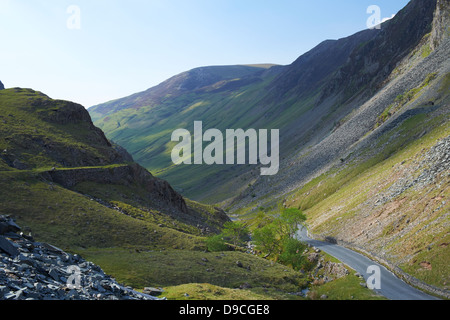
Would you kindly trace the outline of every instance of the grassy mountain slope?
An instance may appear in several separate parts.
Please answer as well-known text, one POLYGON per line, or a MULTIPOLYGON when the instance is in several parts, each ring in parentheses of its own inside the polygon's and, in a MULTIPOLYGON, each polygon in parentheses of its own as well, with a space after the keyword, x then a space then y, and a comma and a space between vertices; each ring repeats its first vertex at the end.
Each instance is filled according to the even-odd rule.
MULTIPOLYGON (((160 250, 164 248, 175 248, 189 252, 205 249, 204 240, 207 234, 221 230, 223 223, 230 220, 221 210, 186 199, 174 191, 167 182, 152 176, 148 171, 131 161, 131 157, 121 148, 110 144, 101 130, 95 127, 84 107, 67 101, 54 100, 43 94, 29 89, 14 88, 0 91, 0 189, 0 213, 14 217, 27 234, 30 230, 37 240, 50 243, 71 252, 79 252, 91 248, 101 251, 107 248, 122 248, 125 252, 139 250, 160 250)), ((114 260, 105 261, 105 267, 114 270, 114 260)), ((140 278, 142 286, 153 285, 140 278)))
MULTIPOLYGON (((216 202, 228 199, 227 206, 238 218, 251 220, 262 212, 269 214, 281 203, 288 207, 301 208, 306 214, 308 227, 317 237, 330 238, 380 259, 396 270, 404 270, 420 280, 441 290, 448 290, 448 229, 449 143, 450 45, 448 1, 413 0, 380 30, 367 30, 343 39, 324 42, 288 66, 233 66, 199 68, 179 75, 145 92, 92 108, 90 113, 109 138, 125 146, 139 163, 170 182, 156 178, 133 160, 125 150, 109 141, 100 129, 96 128, 83 107, 70 102, 54 100, 34 90, 16 88, 0 91, 0 213, 12 215, 37 238, 89 258, 122 281, 137 287, 152 286, 173 286, 168 293, 180 298, 180 290, 191 290, 197 295, 218 296, 225 293, 235 297, 293 297, 285 293, 298 291, 312 279, 291 269, 239 251, 219 254, 205 252, 204 237, 209 231, 218 231, 228 219, 220 209, 183 198, 171 185, 195 198, 216 202), (258 168, 247 166, 172 166, 170 162, 170 135, 177 127, 191 129, 195 120, 202 120, 206 128, 281 128, 281 171, 275 177, 260 177, 258 168), (249 288, 238 293, 214 286, 249 288), (216 286, 187 284, 191 282, 210 283, 216 286), (237 266, 237 259, 248 268, 237 266)), ((354 284, 356 278, 346 277, 342 281, 354 284)), ((367 291, 360 296, 373 298, 367 291)))
POLYGON ((259 78, 259 82, 231 88, 224 91, 192 92, 159 102, 160 110, 124 109, 96 122, 112 139, 119 139, 144 166, 147 156, 157 159, 157 174, 165 177, 192 196, 213 202, 227 199, 226 208, 241 218, 249 218, 263 211, 269 212, 281 202, 288 206, 299 207, 307 213, 311 231, 323 237, 330 236, 352 247, 356 247, 384 260, 392 267, 399 267, 418 279, 446 291, 448 280, 448 200, 448 159, 447 155, 449 95, 449 1, 431 1, 413 0, 390 21, 383 24, 381 30, 367 30, 343 39, 325 42, 301 57, 290 66, 276 67, 254 76, 259 78), (256 167, 232 167, 170 166, 170 134, 175 128, 185 127, 191 129, 193 120, 203 120, 208 128, 281 128, 281 169, 279 175, 261 178, 256 167), (156 131, 148 138, 141 134, 147 125, 156 131), (128 127, 122 129, 116 125, 124 120, 128 127))
MULTIPOLYGON (((193 72, 209 73, 212 67, 200 68, 177 76, 156 87, 130 97, 93 107, 88 110, 95 119, 95 124, 101 128, 110 139, 127 148, 137 162, 171 183, 174 187, 193 199, 214 203, 232 198, 254 183, 259 171, 253 166, 173 166, 170 156, 174 144, 170 142, 171 133, 177 128, 185 128, 193 132, 193 121, 203 121, 204 129, 215 128, 223 131, 227 129, 280 129, 280 158, 287 159, 303 148, 313 146, 328 136, 338 123, 350 115, 352 111, 367 101, 383 84, 399 62, 418 45, 424 35, 431 31, 435 1, 413 1, 390 22, 383 24, 382 30, 365 30, 340 40, 327 40, 300 57, 289 66, 275 67, 230 80, 215 82, 214 76, 207 87, 198 77, 185 77, 193 72), (170 86, 174 81, 178 86, 170 86)), ((223 71, 234 66, 222 67, 223 71)))
MULTIPOLYGON (((235 66, 229 67, 212 67, 200 68, 177 76, 160 85, 134 97, 127 98, 89 109, 90 113, 95 117, 99 110, 112 110, 103 118, 96 121, 96 125, 109 134, 109 138, 122 145, 126 145, 127 150, 133 155, 134 159, 157 175, 171 181, 173 186, 190 197, 196 195, 195 199, 204 198, 200 195, 209 194, 214 186, 214 176, 233 169, 201 166, 188 168, 183 166, 179 167, 172 166, 170 152, 174 144, 169 141, 173 131, 178 128, 187 128, 192 131, 193 122, 197 120, 204 120, 205 126, 204 131, 211 127, 222 128, 230 128, 236 126, 247 126, 245 114, 251 110, 259 98, 260 89, 276 74, 279 67, 274 67, 268 70, 254 67, 244 67, 253 71, 251 75, 245 75, 240 78, 241 74, 234 71, 235 66), (140 103, 114 113, 117 108, 129 103, 130 99, 139 99, 140 103), (212 82, 204 82, 203 78, 190 75, 205 74, 207 79, 213 78, 212 82), (216 72, 210 73, 218 68, 223 76, 217 83, 216 72), (156 98, 150 97, 155 91, 160 95, 156 98), (231 73, 234 79, 228 80, 226 75, 231 73), (245 102, 238 97, 245 93, 245 102), (141 100, 149 105, 142 106, 141 100), (178 88, 196 88, 192 90, 178 88)), ((237 168, 242 173, 246 168, 237 168)))
MULTIPOLYGON (((12 181, 16 178, 25 181, 28 177, 35 182, 40 181, 48 184, 50 189, 57 185, 69 191, 75 191, 82 194, 88 193, 107 204, 112 202, 118 207, 131 207, 146 212, 144 216, 150 217, 156 213, 170 220, 182 221, 191 231, 209 227, 211 231, 218 230, 227 219, 224 213, 211 207, 201 205, 185 199, 173 190, 169 184, 163 180, 154 177, 146 170, 133 162, 131 157, 123 148, 111 144, 100 129, 95 127, 84 107, 67 101, 54 100, 43 94, 29 89, 16 88, 0 91, 0 99, 2 111, 0 118, 0 170, 3 177, 12 181)), ((15 201, 4 201, 3 205, 11 204, 15 206, 15 201)), ((1 196, 7 198, 5 193, 14 191, 5 189, 1 196)))
MULTIPOLYGON (((449 123, 449 113, 429 106, 425 106, 431 113, 419 113, 408 118, 393 130, 385 132, 374 143, 352 155, 346 164, 337 165, 328 171, 286 197, 286 205, 304 209, 308 216, 308 223, 311 231, 323 237, 333 237, 352 247, 362 248, 375 256, 388 261, 417 278, 442 289, 448 289, 449 274, 448 261, 450 252, 448 248, 448 213, 450 209, 447 199, 449 195, 448 160, 450 128, 449 123)), ((436 103, 445 103, 448 109, 449 98, 447 93, 446 98, 436 103)), ((446 89, 448 93, 448 73, 446 89)))
POLYGON ((113 148, 106 138, 102 131, 95 127, 90 120, 89 115, 84 112, 75 104, 51 99, 44 94, 27 89, 14 88, 16 89, 2 90, 1 94, 3 111, 0 117, 1 125, 1 133, 0 148, 2 152, 0 158, 0 165, 2 170, 25 169, 35 169, 39 167, 74 167, 103 165, 117 163, 125 163, 131 159, 113 148))
MULTIPOLYGON (((186 199, 174 191, 167 182, 154 177, 143 168, 132 162, 126 151, 110 143, 99 129, 94 127, 88 113, 82 106, 66 101, 54 100, 41 93, 28 89, 14 88, 0 91, 0 144, 1 148, 0 187, 0 214, 13 216, 26 234, 30 233, 38 241, 49 243, 72 253, 77 253, 99 265, 120 282, 140 289, 150 286, 172 286, 171 290, 179 290, 178 285, 190 286, 193 281, 208 283, 214 291, 203 293, 214 299, 220 298, 219 292, 227 292, 228 299, 254 299, 263 297, 267 299, 297 299, 288 292, 296 292, 307 285, 308 276, 287 267, 238 250, 224 253, 206 253, 205 237, 222 229, 223 223, 230 220, 222 210, 186 199), (245 267, 237 266, 236 261, 240 261, 245 267), (242 286, 245 290, 234 290, 242 286)), ((356 296, 372 297, 371 291, 357 291, 356 296)))
POLYGON ((399 62, 378 91, 366 102, 340 121, 328 136, 315 146, 301 150, 288 159, 281 173, 269 181, 260 178, 251 188, 232 204, 231 210, 249 217, 257 214, 260 209, 270 212, 270 208, 281 202, 290 207, 299 207, 307 213, 310 231, 321 238, 332 237, 343 244, 361 250, 382 261, 398 272, 405 271, 421 281, 448 292, 449 271, 447 262, 449 258, 448 237, 448 175, 450 164, 448 157, 450 84, 450 63, 448 56, 450 46, 448 20, 450 7, 440 0, 434 14, 432 31, 424 35, 416 47, 399 62))
POLYGON ((153 107, 158 104, 163 100, 169 98, 178 97, 193 91, 199 91, 214 90, 244 78, 248 77, 274 65, 243 65, 241 66, 215 66, 202 68, 198 68, 179 74, 158 85, 143 92, 132 95, 128 97, 112 101, 108 103, 92 107, 90 112, 94 121, 117 112, 121 110, 131 108, 138 109, 145 106, 153 107), (217 85, 214 87, 210 86, 217 85))

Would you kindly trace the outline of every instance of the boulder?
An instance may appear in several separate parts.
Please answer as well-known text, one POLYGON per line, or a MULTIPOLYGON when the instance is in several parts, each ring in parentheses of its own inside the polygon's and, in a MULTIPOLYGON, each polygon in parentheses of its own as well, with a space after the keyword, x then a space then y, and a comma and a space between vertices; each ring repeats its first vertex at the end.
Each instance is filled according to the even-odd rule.
POLYGON ((308 261, 313 262, 315 262, 319 260, 320 256, 318 253, 311 253, 307 255, 307 257, 308 261))
POLYGON ((324 267, 325 273, 336 278, 339 278, 347 276, 349 273, 348 269, 343 265, 345 264, 339 263, 327 262, 324 267))
POLYGON ((56 270, 52 268, 48 273, 50 277, 54 279, 56 281, 60 281, 59 274, 56 270))
POLYGON ((2 215, 1 217, 0 215, 0 235, 4 235, 8 233, 15 233, 20 231, 21 229, 14 221, 14 220, 8 217, 2 215))
POLYGON ((165 291, 161 288, 146 287, 145 289, 144 287, 143 293, 146 294, 153 296, 158 296, 160 295, 165 291))
POLYGON ((0 235, 0 252, 2 252, 2 251, 13 257, 17 256, 19 253, 18 249, 13 245, 13 243, 4 237, 0 235))
POLYGON ((19 160, 17 159, 15 159, 12 164, 13 167, 19 170, 24 170, 28 169, 28 166, 19 160))

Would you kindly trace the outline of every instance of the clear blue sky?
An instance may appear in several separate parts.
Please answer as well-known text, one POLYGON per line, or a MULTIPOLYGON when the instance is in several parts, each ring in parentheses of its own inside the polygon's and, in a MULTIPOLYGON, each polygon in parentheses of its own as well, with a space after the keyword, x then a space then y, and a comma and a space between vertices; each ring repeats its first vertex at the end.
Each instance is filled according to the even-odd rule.
POLYGON ((156 85, 174 75, 200 66, 263 63, 290 64, 298 57, 324 40, 343 38, 366 28, 366 22, 370 15, 366 11, 370 5, 380 6, 382 18, 391 17, 407 4, 409 0, 351 0, 347 1, 323 0, 96 0, 0 0, 0 79, 7 88, 16 87, 32 88, 43 92, 53 98, 75 101, 87 107, 142 91, 156 85), (67 12, 70 5, 79 7, 79 16, 73 11, 67 12), (67 21, 74 27, 79 20, 79 29, 68 28, 67 21))

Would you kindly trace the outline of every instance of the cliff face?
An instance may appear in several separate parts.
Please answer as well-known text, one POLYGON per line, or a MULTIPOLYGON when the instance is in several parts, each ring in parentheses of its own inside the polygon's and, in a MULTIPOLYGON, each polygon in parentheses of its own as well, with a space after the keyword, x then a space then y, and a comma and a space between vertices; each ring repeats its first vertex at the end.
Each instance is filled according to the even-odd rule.
MULTIPOLYGON (((391 106, 397 104, 396 99, 408 94, 413 98, 412 94, 422 88, 426 78, 433 75, 442 80, 448 67, 448 33, 438 31, 445 27, 448 31, 448 1, 430 1, 416 0, 411 2, 393 18, 384 24, 379 32, 373 35, 372 39, 357 46, 349 55, 348 61, 329 77, 321 92, 321 97, 337 97, 335 106, 326 113, 317 114, 316 118, 328 118, 326 122, 318 123, 309 136, 305 136, 305 141, 311 141, 309 146, 301 140, 298 151, 291 152, 280 165, 280 173, 268 182, 261 178, 235 202, 241 204, 245 196, 245 202, 254 200, 254 195, 263 197, 275 189, 281 194, 289 192, 294 188, 305 183, 318 174, 326 171, 336 161, 344 160, 358 142, 366 139, 378 125, 377 122, 384 113, 390 116, 396 112, 396 116, 401 116, 408 101, 403 101, 403 110, 386 110, 391 106), (426 47, 433 33, 438 45, 434 51, 426 47), (332 121, 336 123, 321 136, 322 128, 332 121), (303 150, 302 143, 308 147, 303 150)), ((428 98, 435 101, 439 95, 435 94, 428 98)), ((378 131, 386 129, 387 124, 380 127, 378 131)), ((318 110, 322 104, 318 103, 314 109, 318 110)), ((301 130, 297 130, 296 134, 301 135, 301 130)), ((396 128, 392 125, 390 131, 396 128)))
POLYGON ((186 202, 181 195, 174 191, 170 184, 165 181, 152 176, 150 172, 135 163, 127 165, 120 165, 107 168, 98 167, 86 168, 76 168, 69 170, 51 170, 44 173, 43 177, 66 188, 71 189, 82 183, 91 182, 103 185, 119 185, 131 188, 138 188, 144 190, 146 200, 162 211, 184 213, 188 213, 186 202))
POLYGON ((337 93, 341 93, 343 101, 350 98, 362 90, 366 90, 369 96, 380 89, 384 81, 391 73, 400 61, 408 55, 419 43, 424 36, 431 31, 433 16, 436 6, 436 0, 431 0, 427 1, 412 1, 393 18, 382 24, 381 29, 371 41, 361 42, 351 53, 348 60, 341 66, 339 71, 331 80, 324 91, 325 94, 337 93))
POLYGON ((438 0, 437 3, 433 21, 433 29, 431 35, 431 45, 433 50, 437 48, 442 41, 450 35, 450 4, 448 0, 438 0))
POLYGON ((314 91, 326 84, 330 77, 334 75, 339 69, 343 65, 348 62, 353 51, 362 43, 368 42, 379 34, 379 30, 375 29, 373 30, 365 30, 351 36, 337 40, 328 40, 323 42, 316 47, 300 57, 294 62, 283 70, 275 79, 268 88, 269 94, 265 101, 280 101, 287 94, 294 94, 301 97, 310 91, 314 91))

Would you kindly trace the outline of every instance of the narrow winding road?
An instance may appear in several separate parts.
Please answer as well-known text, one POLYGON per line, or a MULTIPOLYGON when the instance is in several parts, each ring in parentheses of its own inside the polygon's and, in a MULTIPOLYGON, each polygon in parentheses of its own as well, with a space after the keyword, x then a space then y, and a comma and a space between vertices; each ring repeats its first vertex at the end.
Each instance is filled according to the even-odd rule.
POLYGON ((380 289, 373 289, 379 294, 391 300, 440 300, 437 298, 427 294, 409 285, 389 271, 383 266, 378 263, 371 260, 365 256, 356 252, 338 245, 312 239, 308 237, 306 228, 304 228, 297 233, 298 239, 304 241, 313 246, 331 255, 350 267, 363 276, 366 281, 374 272, 367 273, 370 266, 378 266, 380 271, 380 289))

